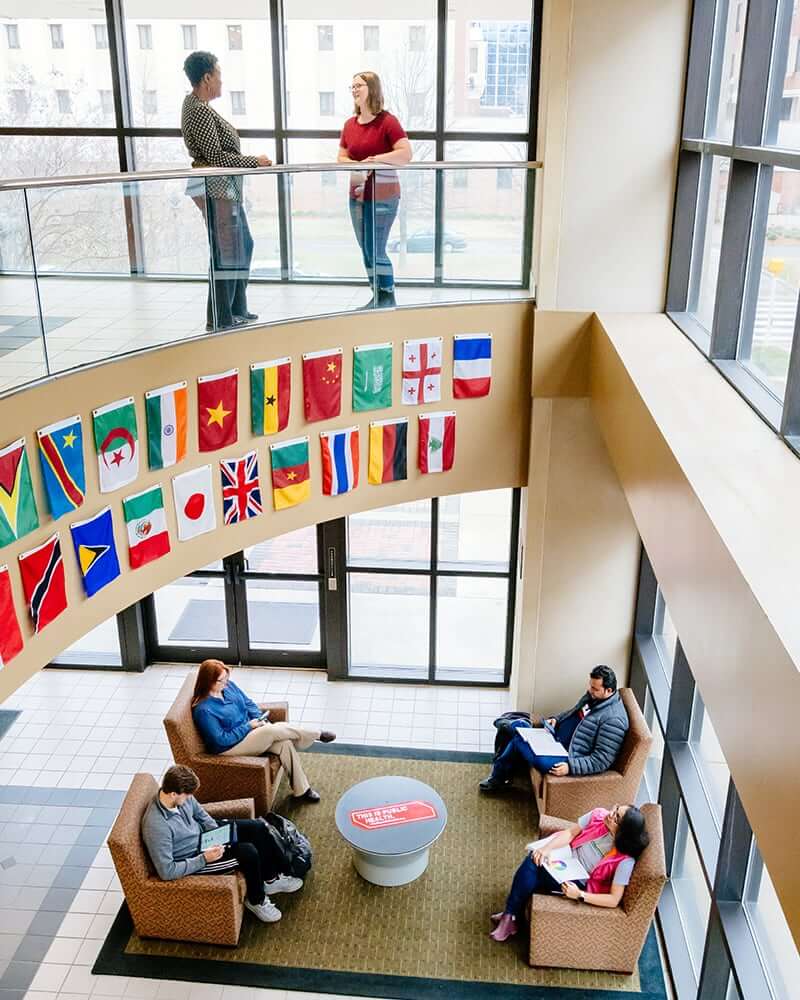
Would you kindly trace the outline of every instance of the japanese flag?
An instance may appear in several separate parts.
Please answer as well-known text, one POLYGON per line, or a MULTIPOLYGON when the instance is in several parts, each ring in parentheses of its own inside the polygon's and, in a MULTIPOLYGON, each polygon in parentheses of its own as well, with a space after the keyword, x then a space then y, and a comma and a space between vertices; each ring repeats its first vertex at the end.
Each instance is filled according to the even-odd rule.
POLYGON ((177 520, 179 541, 185 541, 216 529, 216 514, 212 489, 211 465, 205 465, 173 478, 172 482, 177 520))

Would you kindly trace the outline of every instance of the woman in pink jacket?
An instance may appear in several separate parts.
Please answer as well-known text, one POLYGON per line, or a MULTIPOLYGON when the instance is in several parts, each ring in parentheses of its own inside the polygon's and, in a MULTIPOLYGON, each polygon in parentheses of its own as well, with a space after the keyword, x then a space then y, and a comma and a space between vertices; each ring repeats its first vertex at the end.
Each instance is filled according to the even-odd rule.
POLYGON ((528 901, 533 893, 559 893, 588 905, 611 908, 618 906, 632 873, 635 862, 650 842, 643 815, 634 805, 615 805, 611 811, 599 807, 580 817, 577 823, 558 833, 528 855, 517 870, 503 911, 492 915, 491 919, 496 925, 490 936, 501 943, 517 933, 519 921, 524 915, 528 901), (568 845, 589 875, 588 881, 558 883, 545 866, 545 861, 554 851, 568 845))

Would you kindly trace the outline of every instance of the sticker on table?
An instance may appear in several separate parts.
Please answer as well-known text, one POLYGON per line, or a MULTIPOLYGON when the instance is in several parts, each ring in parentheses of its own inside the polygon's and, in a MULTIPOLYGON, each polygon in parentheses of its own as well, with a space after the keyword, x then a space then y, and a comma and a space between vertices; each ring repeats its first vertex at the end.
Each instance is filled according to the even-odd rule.
POLYGON ((352 810, 349 815, 352 824, 366 830, 374 830, 437 818, 438 814, 435 807, 430 803, 419 800, 409 801, 362 809, 352 810))

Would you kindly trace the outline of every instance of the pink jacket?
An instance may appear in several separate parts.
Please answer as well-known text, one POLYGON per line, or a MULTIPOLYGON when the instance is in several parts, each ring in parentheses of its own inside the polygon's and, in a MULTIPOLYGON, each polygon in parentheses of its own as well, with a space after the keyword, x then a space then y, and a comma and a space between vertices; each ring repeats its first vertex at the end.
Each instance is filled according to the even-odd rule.
MULTIPOLYGON (((586 891, 592 893, 606 894, 610 892, 613 881, 614 873, 618 864, 629 857, 614 850, 601 859, 592 870, 587 884, 586 891)), ((570 845, 573 849, 608 834, 608 830, 604 822, 605 817, 609 814, 609 810, 598 808, 593 810, 587 827, 571 841, 570 845)))

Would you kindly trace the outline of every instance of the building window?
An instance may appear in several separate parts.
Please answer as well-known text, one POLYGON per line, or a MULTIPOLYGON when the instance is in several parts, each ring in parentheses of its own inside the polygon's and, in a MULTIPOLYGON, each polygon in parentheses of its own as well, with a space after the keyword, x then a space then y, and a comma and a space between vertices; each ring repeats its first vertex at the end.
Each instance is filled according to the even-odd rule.
POLYGON ((64 49, 63 24, 50 24, 49 28, 51 44, 51 48, 56 49, 64 49))
POLYGON ((104 117, 113 116, 114 114, 114 107, 112 91, 108 90, 100 90, 99 93, 101 112, 104 117))
POLYGON ((699 977, 710 909, 711 899, 703 871, 698 850, 690 828, 682 801, 679 812, 671 876, 671 884, 676 900, 695 975, 699 977))
POLYGON ((55 91, 56 95, 57 105, 59 113, 64 115, 71 114, 72 110, 70 91, 60 89, 55 91))
MULTIPOLYGON (((484 41, 486 65, 486 79, 480 101, 482 107, 506 109, 517 114, 524 114, 527 107, 529 84, 529 68, 531 49, 531 28, 528 22, 498 22, 481 23, 480 28, 484 41)), ((470 68, 471 74, 478 71, 477 65, 474 70, 470 68)))
POLYGON ((230 91, 231 103, 231 107, 232 115, 239 116, 246 115, 246 106, 245 91, 230 91))
POLYGON ((468 171, 464 169, 455 169, 451 171, 451 179, 453 188, 460 189, 466 189, 468 186, 468 171))
POLYGON ((793 118, 794 103, 795 99, 791 97, 782 97, 780 103, 779 119, 782 121, 791 121, 793 118))
POLYGON ((28 93, 22 89, 13 89, 9 91, 9 100, 11 111, 15 118, 24 118, 27 114, 29 106, 28 93))
POLYGON ((333 51, 334 45, 334 30, 332 25, 318 25, 318 51, 333 51))
POLYGON ((148 50, 152 49, 152 28, 150 24, 138 25, 138 30, 139 48, 143 50, 148 50))
POLYGON ((9 49, 20 49, 19 33, 18 26, 15 24, 7 24, 6 28, 7 44, 9 49))
POLYGON ((471 74, 477 74, 479 67, 479 51, 476 46, 472 46, 468 51, 468 72, 471 74))
POLYGON ((410 92, 407 96, 408 104, 407 109, 408 115, 410 119, 421 119, 425 117, 426 101, 427 96, 425 92, 410 92))
POLYGON ((409 51, 416 52, 420 52, 425 50, 426 36, 426 29, 424 25, 413 25, 409 27, 409 51))
POLYGON ((380 31, 379 26, 373 25, 365 25, 363 28, 363 51, 378 51, 380 46, 380 31))
POLYGON ((228 49, 232 51, 238 51, 243 49, 243 41, 242 24, 227 25, 228 49))
POLYGON ((745 890, 744 909, 758 947, 761 959, 775 998, 790 997, 800 981, 800 955, 795 945, 779 900, 754 838, 752 844, 745 890))
POLYGON ((720 830, 721 829, 730 778, 730 774, 720 745, 699 691, 695 688, 694 701, 690 726, 689 745, 696 763, 706 795, 720 830))
POLYGON ((189 51, 197 50, 197 27, 193 24, 185 24, 181 26, 182 33, 183 49, 189 51))
POLYGON ((334 101, 334 92, 324 91, 326 92, 319 92, 319 112, 320 116, 332 116, 335 114, 334 101))
POLYGON ((143 90, 143 111, 145 114, 154 115, 158 112, 157 90, 143 90))
POLYGON ((93 27, 95 39, 95 45, 96 49, 108 49, 109 44, 108 37, 108 32, 107 25, 103 24, 95 24, 93 27))
POLYGON ((496 172, 496 186, 497 190, 510 190, 512 187, 512 170, 509 168, 498 168, 496 172))

